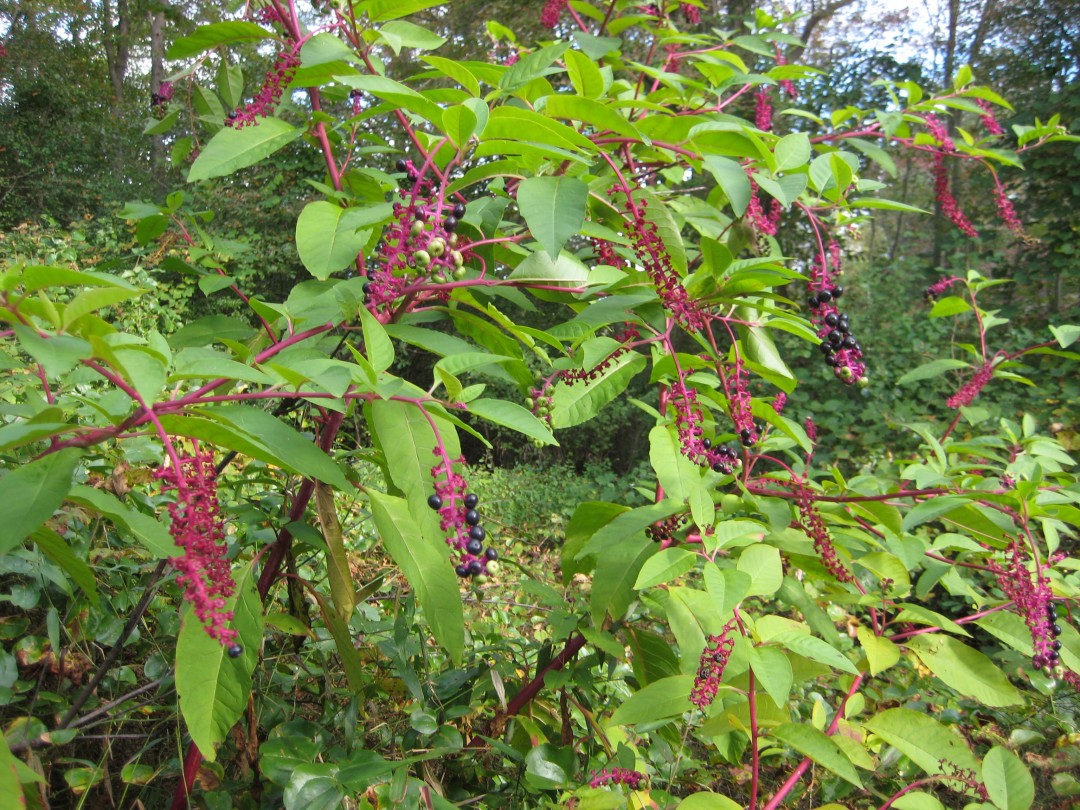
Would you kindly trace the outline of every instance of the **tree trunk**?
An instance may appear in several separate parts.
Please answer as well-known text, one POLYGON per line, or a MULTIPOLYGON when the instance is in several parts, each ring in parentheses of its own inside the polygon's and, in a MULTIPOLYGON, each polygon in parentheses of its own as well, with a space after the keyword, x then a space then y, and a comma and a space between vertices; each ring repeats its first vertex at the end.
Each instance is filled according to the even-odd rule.
MULTIPOLYGON (((164 35, 165 15, 163 10, 150 13, 150 47, 151 65, 150 82, 152 97, 158 93, 164 77, 164 35)), ((165 162, 165 152, 163 136, 159 135, 154 135, 151 142, 150 159, 150 170, 152 181, 156 187, 161 188, 165 187, 165 177, 167 169, 165 162)))
POLYGON ((130 21, 128 0, 117 0, 116 11, 116 20, 114 24, 111 2, 103 0, 101 8, 101 21, 102 35, 107 64, 114 95, 114 106, 118 108, 122 105, 124 97, 124 83, 128 67, 130 47, 130 21))

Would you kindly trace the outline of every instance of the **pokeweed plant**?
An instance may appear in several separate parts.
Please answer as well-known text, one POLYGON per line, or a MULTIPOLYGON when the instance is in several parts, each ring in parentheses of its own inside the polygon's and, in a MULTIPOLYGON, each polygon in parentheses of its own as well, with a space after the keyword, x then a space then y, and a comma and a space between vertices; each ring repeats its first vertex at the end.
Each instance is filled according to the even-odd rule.
MULTIPOLYGON (((1020 725, 1037 703, 1075 712, 1080 673, 1075 542, 1080 495, 1070 455, 1030 419, 989 423, 977 400, 985 386, 1025 380, 1023 358, 1039 352, 1073 363, 1080 327, 1060 325, 1039 345, 1010 347, 1003 318, 979 305, 981 291, 1006 279, 948 278, 931 287, 932 316, 971 321, 978 341, 907 374, 902 385, 959 372, 956 394, 910 428, 923 445, 888 471, 848 478, 815 464, 816 426, 784 404, 798 382, 777 337, 810 342, 836 385, 873 396, 873 365, 856 336, 859 313, 845 306, 842 259, 871 210, 907 208, 882 196, 897 148, 925 153, 944 215, 965 235, 977 235, 949 187, 948 164, 963 160, 994 175, 1046 141, 1073 139, 1056 120, 1004 133, 993 114, 1009 104, 961 68, 952 88, 931 94, 911 82, 888 84, 888 109, 836 109, 827 120, 796 108, 799 81, 818 72, 785 59, 798 42, 761 11, 738 33, 706 28, 697 3, 549 2, 542 11, 553 39, 526 48, 502 25, 488 26, 506 60, 460 61, 437 55, 443 38, 403 18, 436 2, 320 4, 310 19, 274 0, 236 20, 204 26, 172 43, 168 57, 182 66, 155 96, 153 133, 167 133, 191 183, 235 177, 291 144, 318 150, 325 164, 296 223, 296 253, 310 276, 278 302, 241 288, 218 262, 213 237, 179 190, 164 203, 128 206, 143 232, 187 247, 173 262, 210 295, 230 290, 250 308, 250 319, 203 317, 170 334, 121 332, 110 315, 146 291, 108 272, 12 263, 0 279, 5 362, 2 503, 23 505, 2 533, 7 555, 41 554, 94 604, 101 570, 89 547, 69 544, 76 513, 95 516, 157 563, 120 634, 65 714, 48 727, 9 727, 0 776, 13 791, 35 779, 11 754, 68 742, 164 576, 176 576, 186 602, 175 650, 175 684, 189 741, 172 807, 201 803, 197 777, 240 721, 259 742, 260 790, 278 790, 285 806, 476 806, 776 808, 795 801, 839 807, 1033 807, 1034 779, 1011 745, 974 736, 983 711, 1020 725), (580 503, 566 529, 560 574, 569 594, 540 654, 522 669, 493 667, 465 620, 461 587, 499 584, 511 564, 528 590, 556 594, 539 573, 499 552, 483 493, 472 492, 460 438, 491 422, 545 447, 560 430, 591 420, 641 375, 657 388, 656 399, 636 402, 650 416, 648 504, 580 503), (268 628, 323 632, 354 705, 372 686, 356 638, 372 588, 355 584, 347 529, 360 511, 423 609, 418 638, 408 638, 412 601, 381 651, 418 705, 411 723, 431 744, 373 751, 351 731, 333 745, 288 717, 261 739, 255 691, 268 628), (491 674, 465 711, 424 714, 441 700, 408 663, 421 646, 437 665, 491 674), (223 54, 243 41, 273 48, 274 67, 250 88, 223 54), (469 754, 487 770, 440 787, 422 763, 469 754), (403 344, 434 358, 430 380, 395 374, 403 344), (391 76, 406 49, 423 65, 414 75, 391 76), (516 400, 484 396, 493 380, 516 387, 516 400), (262 512, 244 520, 243 499, 258 490, 262 512), (798 243, 778 244, 778 224, 787 218, 798 243), (968 712, 946 725, 939 702, 968 712), (297 568, 298 547, 319 561, 297 568), (227 476, 235 498, 218 503, 227 476)), ((999 182, 1003 227, 1023 228, 999 182)))

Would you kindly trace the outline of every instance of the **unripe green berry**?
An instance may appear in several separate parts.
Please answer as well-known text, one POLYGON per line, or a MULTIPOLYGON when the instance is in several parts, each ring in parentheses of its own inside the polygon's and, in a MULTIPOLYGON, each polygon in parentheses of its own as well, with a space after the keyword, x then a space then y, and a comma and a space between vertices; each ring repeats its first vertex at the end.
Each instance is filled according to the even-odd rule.
POLYGON ((486 565, 486 570, 488 574, 494 576, 498 574, 500 570, 500 564, 496 561, 489 561, 486 565))
POLYGON ((448 239, 449 245, 452 247, 456 247, 458 243, 459 238, 457 233, 451 233, 448 239))
POLYGON ((459 251, 455 250, 451 252, 451 258, 455 267, 461 267, 464 263, 464 259, 462 253, 459 251))
POLYGON ((531 396, 525 400, 525 407, 530 410, 534 408, 536 404, 535 400, 531 396))
POLYGON ((480 574, 473 577, 473 582, 477 585, 481 585, 485 584, 490 580, 485 574, 480 574))
POLYGON ((428 243, 427 248, 433 258, 438 258, 442 256, 446 249, 446 241, 438 237, 433 239, 428 243))
POLYGON ((868 387, 870 383, 868 376, 863 376, 857 381, 857 385, 862 388, 868 387))
POLYGON ((441 272, 437 272, 432 275, 432 280, 437 283, 446 283, 448 280, 445 274, 441 272))
POLYGON ((419 220, 415 220, 411 228, 412 235, 419 235, 423 233, 425 229, 425 223, 419 220))
POLYGON ((466 269, 463 267, 457 267, 453 273, 453 278, 456 280, 460 280, 464 279, 467 273, 466 269))
POLYGON ((417 250, 412 255, 413 260, 417 266, 425 268, 431 264, 431 256, 426 250, 417 250))

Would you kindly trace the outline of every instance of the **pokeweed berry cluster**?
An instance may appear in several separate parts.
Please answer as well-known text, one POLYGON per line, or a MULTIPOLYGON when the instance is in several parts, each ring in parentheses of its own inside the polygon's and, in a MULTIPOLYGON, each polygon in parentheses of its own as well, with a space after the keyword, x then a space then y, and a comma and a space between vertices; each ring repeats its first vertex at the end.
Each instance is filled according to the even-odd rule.
POLYGON ((703 435, 703 414, 697 402, 697 391, 678 381, 671 385, 669 401, 674 411, 681 451, 685 456, 701 466, 708 466, 715 472, 726 475, 731 473, 741 462, 737 451, 728 444, 717 444, 703 435))
POLYGON ((1030 553, 1021 542, 1014 540, 1007 550, 1005 565, 995 559, 988 560, 987 567, 997 576, 999 585, 1007 598, 1012 600, 1017 612, 1024 618, 1032 637, 1033 647, 1032 663, 1035 668, 1051 670, 1060 663, 1061 632, 1059 605, 1053 601, 1049 578, 1042 570, 1037 570, 1033 577, 1028 566, 1030 553))
POLYGON ((374 310, 401 297, 420 279, 439 284, 464 279, 468 252, 460 248, 457 229, 467 210, 463 202, 445 202, 430 179, 421 176, 411 161, 402 158, 397 161, 395 168, 404 175, 406 187, 400 191, 403 201, 394 204, 394 221, 387 226, 378 256, 378 264, 369 274, 364 290, 368 307, 374 310))
POLYGON ((427 500, 428 506, 440 514, 440 528, 447 533, 446 543, 460 555, 455 570, 460 578, 474 578, 481 583, 481 578, 498 572, 498 552, 492 546, 484 547, 487 533, 481 522, 481 516, 478 510, 479 498, 475 493, 464 494, 465 484, 464 479, 445 464, 436 465, 431 474, 435 479, 435 492, 427 500))
POLYGON ((808 304, 813 314, 813 320, 819 327, 818 336, 823 339, 819 346, 827 365, 833 368, 835 376, 844 383, 866 385, 868 380, 862 358, 861 345, 851 330, 849 315, 839 311, 836 302, 843 295, 844 289, 841 285, 828 289, 822 289, 809 297, 808 304))
POLYGON ((590 787, 596 788, 608 785, 623 784, 633 790, 641 790, 646 784, 649 778, 644 774, 635 770, 615 767, 602 769, 598 772, 593 772, 589 783, 590 787))
POLYGON ((704 710, 713 702, 718 691, 723 674, 734 646, 734 640, 730 635, 735 626, 734 620, 725 625, 721 634, 708 636, 706 646, 701 655, 689 701, 698 708, 704 710))

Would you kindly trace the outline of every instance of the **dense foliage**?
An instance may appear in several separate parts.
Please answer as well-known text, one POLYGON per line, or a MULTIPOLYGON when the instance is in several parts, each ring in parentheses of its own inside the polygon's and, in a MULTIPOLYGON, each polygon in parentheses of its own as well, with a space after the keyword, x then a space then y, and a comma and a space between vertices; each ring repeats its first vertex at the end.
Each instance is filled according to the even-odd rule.
POLYGON ((275 1, 173 37, 146 131, 187 185, 126 203, 118 219, 25 223, 4 236, 0 294, 2 570, 0 792, 10 806, 337 807, 816 808, 1064 808, 1078 793, 1080 497, 1073 458, 1078 327, 1064 322, 1065 292, 1041 321, 1005 271, 1032 250, 1062 258, 1072 243, 1040 234, 1013 189, 1010 171, 1076 146, 1056 115, 1023 118, 964 67, 937 93, 911 79, 877 81, 865 99, 802 98, 801 86, 830 87, 826 71, 794 63, 802 48, 789 21, 758 11, 736 30, 712 28, 699 3, 545 2, 540 43, 490 21, 487 57, 418 23, 437 2, 318 3, 310 19, 275 1), (913 248, 929 221, 947 228, 932 276, 913 248), (891 196, 898 182, 935 200, 939 217, 891 196), (876 228, 892 243, 889 272, 881 270, 876 228))

